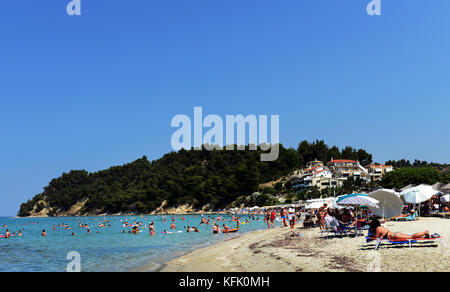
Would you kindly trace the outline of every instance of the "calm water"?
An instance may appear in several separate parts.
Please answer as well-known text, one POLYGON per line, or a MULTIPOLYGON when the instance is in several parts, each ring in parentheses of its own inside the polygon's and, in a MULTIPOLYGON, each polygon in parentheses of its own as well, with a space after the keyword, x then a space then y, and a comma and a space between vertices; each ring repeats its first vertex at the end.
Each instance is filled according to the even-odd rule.
MULTIPOLYGON (((15 237, 8 239, 0 238, 0 272, 9 271, 65 271, 69 262, 66 258, 70 251, 80 252, 82 271, 127 271, 151 264, 154 270, 158 269, 165 261, 189 251, 226 239, 226 235, 220 234, 216 235, 212 234, 210 225, 199 225, 201 216, 185 216, 185 222, 178 216, 175 222, 178 231, 183 231, 182 233, 162 234, 163 229, 169 230, 171 222, 171 217, 167 215, 167 222, 163 223, 160 216, 129 217, 86 217, 78 218, 74 217, 56 218, 0 218, 0 234, 5 234, 6 228, 2 227, 6 224, 11 233, 22 230, 23 237, 15 237), (150 221, 154 220, 157 234, 151 237, 147 228, 137 235, 127 233, 132 228, 126 228, 127 234, 123 232, 124 228, 121 221, 126 219, 131 223, 140 221, 147 227, 150 221), (184 227, 188 225, 198 227, 201 233, 186 233, 184 227), (111 228, 103 228, 97 227, 98 223, 106 219, 110 220, 111 228), (88 234, 86 229, 78 227, 78 222, 90 225, 91 234, 88 234), (69 224, 71 230, 65 230, 57 224, 69 224), (44 228, 49 236, 45 238, 40 235, 44 228), (77 236, 72 236, 73 231, 77 236), (51 229, 55 226, 56 230, 51 229)), ((260 229, 267 228, 262 217, 256 217, 260 219, 241 225, 239 234, 260 229)), ((227 221, 227 225, 235 229, 236 223, 227 221)), ((226 219, 232 217, 222 216, 226 219)), ((218 224, 222 227, 222 221, 218 224)))

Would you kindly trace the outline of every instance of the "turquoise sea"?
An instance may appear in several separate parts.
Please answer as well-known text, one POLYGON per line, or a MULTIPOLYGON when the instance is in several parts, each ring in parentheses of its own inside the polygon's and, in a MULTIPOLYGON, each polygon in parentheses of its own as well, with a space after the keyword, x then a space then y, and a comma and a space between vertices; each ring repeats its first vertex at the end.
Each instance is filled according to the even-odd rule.
MULTIPOLYGON (((166 261, 198 248, 204 247, 226 239, 226 234, 212 234, 212 225, 200 225, 201 216, 190 215, 185 217, 186 221, 181 220, 181 216, 177 216, 175 223, 179 233, 163 234, 164 229, 170 231, 171 216, 166 216, 167 221, 162 223, 161 216, 149 216, 73 217, 49 218, 0 218, 0 234, 5 234, 6 228, 17 235, 9 239, 0 238, 0 272, 13 272, 17 271, 30 272, 64 272, 70 260, 66 259, 69 252, 76 251, 81 255, 81 271, 129 271, 145 266, 152 270, 158 270, 166 261), (147 228, 137 235, 128 233, 132 227, 123 228, 123 222, 127 218, 129 223, 142 222, 146 228, 153 219, 156 229, 156 235, 151 237, 147 228), (184 227, 189 225, 198 227, 201 233, 187 232, 184 227), (90 235, 86 229, 78 227, 80 222, 90 226, 90 235), (99 222, 109 221, 110 227, 98 227, 99 222), (68 224, 71 229, 66 231, 61 225, 68 224), (41 232, 45 229, 48 237, 42 237, 41 232), (19 229, 23 234, 22 238, 17 236, 19 229)), ((249 219, 251 223, 241 225, 239 233, 230 236, 236 236, 243 233, 268 228, 261 216, 252 221, 248 216, 242 216, 242 220, 249 219)), ((231 217, 220 215, 230 228, 235 228, 237 223, 229 221, 231 217)), ((222 226, 222 221, 218 224, 222 226)))

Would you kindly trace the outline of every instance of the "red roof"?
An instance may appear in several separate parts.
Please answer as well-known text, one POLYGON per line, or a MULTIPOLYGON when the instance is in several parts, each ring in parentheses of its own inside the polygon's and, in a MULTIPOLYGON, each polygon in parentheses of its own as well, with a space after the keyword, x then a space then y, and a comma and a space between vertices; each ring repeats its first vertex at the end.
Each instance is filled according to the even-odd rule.
POLYGON ((305 170, 304 172, 307 172, 312 171, 318 168, 322 167, 324 166, 315 166, 317 167, 310 168, 305 170))
POLYGON ((331 172, 327 169, 323 169, 325 170, 318 171, 313 173, 313 175, 321 173, 325 171, 331 172))
POLYGON ((351 160, 334 160, 332 161, 331 161, 327 164, 336 163, 357 163, 357 161, 351 160))

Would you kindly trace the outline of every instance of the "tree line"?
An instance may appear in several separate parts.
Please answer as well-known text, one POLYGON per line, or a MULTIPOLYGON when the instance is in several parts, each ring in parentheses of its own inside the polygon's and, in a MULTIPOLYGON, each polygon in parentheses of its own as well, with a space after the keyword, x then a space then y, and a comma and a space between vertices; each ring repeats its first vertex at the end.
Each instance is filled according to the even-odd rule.
MULTIPOLYGON (((83 212, 90 213, 149 213, 160 207, 164 200, 169 207, 187 204, 199 209, 206 205, 211 210, 221 209, 240 198, 243 201, 257 191, 261 191, 259 185, 276 180, 289 174, 294 170, 305 166, 307 162, 317 159, 325 162, 333 159, 348 159, 360 161, 362 165, 372 164, 372 155, 361 149, 355 149, 349 146, 341 150, 336 146, 329 147, 322 139, 312 142, 304 141, 300 142, 297 149, 287 148, 280 144, 279 158, 275 161, 267 162, 260 162, 261 151, 217 150, 182 150, 166 154, 161 158, 150 162, 146 156, 127 164, 92 173, 82 170, 73 170, 54 179, 38 194, 20 207, 19 216, 29 216, 32 211, 38 212, 46 207, 50 210, 50 217, 68 210, 78 202, 87 199, 83 212)), ((306 197, 310 194, 294 194, 290 189, 289 182, 278 183, 275 189, 263 191, 263 196, 252 201, 261 204, 265 202, 276 202, 267 195, 286 192, 292 195, 292 199, 306 197)), ((418 181, 422 178, 408 179, 412 174, 391 172, 382 183, 387 186, 398 186, 410 181, 418 181)), ((349 191, 362 185, 360 181, 349 180, 338 193, 349 191)), ((428 181, 439 179, 445 182, 448 177, 432 176, 428 181)))

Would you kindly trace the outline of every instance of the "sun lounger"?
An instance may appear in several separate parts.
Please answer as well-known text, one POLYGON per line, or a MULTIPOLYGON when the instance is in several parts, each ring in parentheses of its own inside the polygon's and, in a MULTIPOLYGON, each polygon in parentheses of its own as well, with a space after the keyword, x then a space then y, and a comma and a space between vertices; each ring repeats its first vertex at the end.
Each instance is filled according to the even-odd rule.
POLYGON ((395 220, 398 221, 416 221, 418 219, 418 215, 417 210, 415 213, 406 217, 396 217, 395 220))
POLYGON ((414 242, 415 243, 421 242, 423 243, 428 242, 432 242, 437 240, 441 240, 442 242, 443 237, 429 238, 422 238, 410 239, 392 240, 380 238, 366 237, 366 242, 376 241, 375 250, 378 250, 382 242, 388 242, 395 245, 396 244, 408 244, 411 249, 414 242))
POLYGON ((439 213, 434 213, 433 215, 438 217, 447 218, 445 219, 450 218, 450 212, 441 212, 439 213))
POLYGON ((321 230, 319 231, 320 235, 320 237, 322 237, 328 239, 330 237, 340 235, 342 236, 342 234, 341 234, 337 231, 336 230, 327 228, 328 229, 321 230))
POLYGON ((364 235, 363 231, 366 229, 360 227, 358 223, 353 226, 346 224, 343 223, 339 221, 340 228, 336 229, 334 229, 328 226, 326 226, 327 228, 326 229, 319 232, 321 236, 327 238, 327 239, 332 236, 339 236, 341 237, 346 235, 348 236, 352 235, 352 236, 356 237, 360 235, 364 235))

